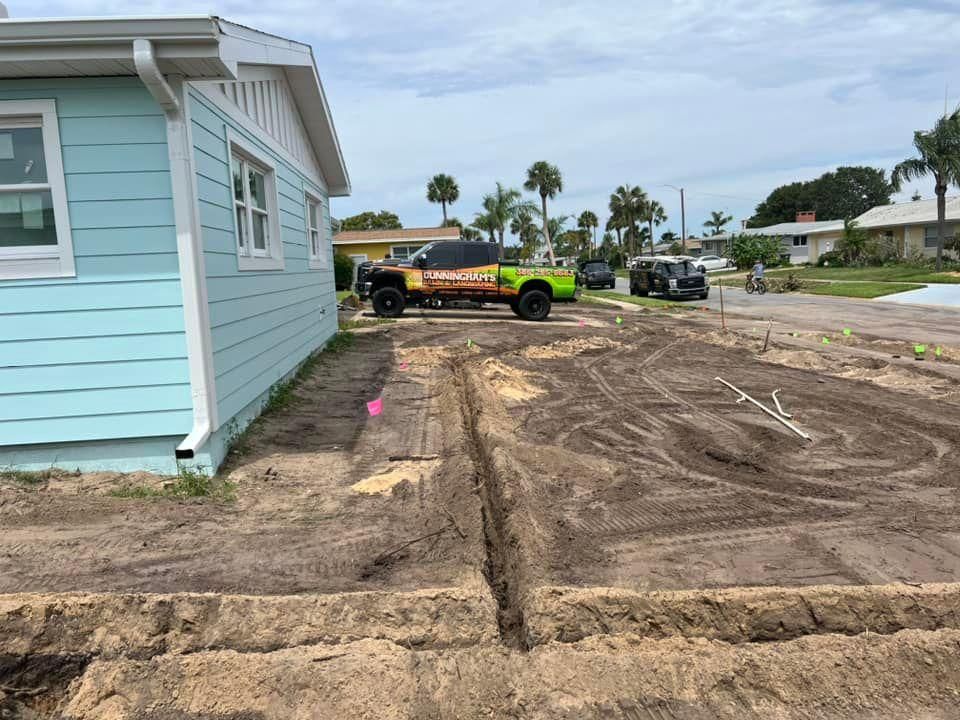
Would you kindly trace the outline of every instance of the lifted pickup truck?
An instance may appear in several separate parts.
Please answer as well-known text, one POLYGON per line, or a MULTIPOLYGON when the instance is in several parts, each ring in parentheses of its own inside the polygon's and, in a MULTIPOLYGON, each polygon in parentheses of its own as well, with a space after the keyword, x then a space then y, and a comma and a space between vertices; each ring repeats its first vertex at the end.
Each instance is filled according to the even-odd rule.
POLYGON ((698 270, 692 260, 668 256, 653 258, 637 258, 630 270, 630 295, 647 296, 651 294, 660 294, 671 299, 691 297, 707 299, 709 294, 709 281, 706 275, 698 270))
POLYGON ((483 242, 439 241, 426 245, 404 262, 387 264, 382 262, 364 263, 358 267, 355 290, 361 299, 371 298, 374 312, 381 317, 398 317, 408 304, 438 308, 455 301, 509 304, 514 313, 526 320, 542 320, 548 316, 553 302, 575 302, 579 294, 575 268, 531 266, 509 261, 499 262, 496 244, 483 242))

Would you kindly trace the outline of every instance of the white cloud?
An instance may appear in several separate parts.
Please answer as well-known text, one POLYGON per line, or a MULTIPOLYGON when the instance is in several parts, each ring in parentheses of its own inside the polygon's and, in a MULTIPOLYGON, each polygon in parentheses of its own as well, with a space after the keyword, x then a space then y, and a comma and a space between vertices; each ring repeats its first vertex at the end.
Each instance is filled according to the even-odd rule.
MULTIPOLYGON (((334 202, 336 215, 381 208, 397 211, 406 225, 436 224, 440 211, 424 200, 426 178, 440 170, 457 175, 463 195, 452 212, 468 220, 497 179, 518 187, 530 162, 546 158, 564 170, 565 190, 556 203, 557 212, 576 213, 588 208, 603 216, 609 191, 626 181, 641 185, 667 206, 670 227, 679 232, 679 201, 674 190, 657 186, 667 182, 688 187, 688 229, 697 230, 711 209, 724 209, 741 218, 778 183, 811 178, 840 164, 873 164, 887 168, 910 153, 912 130, 930 125, 942 107, 945 82, 960 96, 955 38, 960 30, 960 8, 949 0, 922 0, 908 4, 893 0, 715 0, 518 3, 502 0, 423 3, 410 0, 333 1, 318 5, 314 0, 225 0, 213 10, 228 19, 312 43, 330 99, 353 181, 354 197, 334 202)), ((9 0, 12 15, 166 14, 199 11, 194 2, 185 0, 9 0)))

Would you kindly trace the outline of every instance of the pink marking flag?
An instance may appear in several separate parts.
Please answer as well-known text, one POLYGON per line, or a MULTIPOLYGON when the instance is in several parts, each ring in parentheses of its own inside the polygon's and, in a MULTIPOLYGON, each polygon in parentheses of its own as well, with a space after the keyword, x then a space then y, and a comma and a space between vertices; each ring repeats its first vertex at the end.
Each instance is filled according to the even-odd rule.
POLYGON ((409 363, 407 362, 402 362, 399 366, 399 370, 404 371, 408 369, 409 367, 409 363))
POLYGON ((383 405, 383 401, 382 396, 373 401, 367 402, 367 408, 370 416, 376 416, 382 414, 383 405))
POLYGON ((584 327, 586 325, 585 320, 581 319, 580 319, 578 323, 579 328, 580 327, 584 327))

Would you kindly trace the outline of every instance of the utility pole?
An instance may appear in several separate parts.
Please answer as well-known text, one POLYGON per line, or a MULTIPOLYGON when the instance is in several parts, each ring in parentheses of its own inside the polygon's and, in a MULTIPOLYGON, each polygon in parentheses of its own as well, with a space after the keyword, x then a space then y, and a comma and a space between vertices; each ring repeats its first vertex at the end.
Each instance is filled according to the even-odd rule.
POLYGON ((681 238, 682 254, 686 256, 686 241, 685 218, 684 189, 681 186, 680 190, 681 208, 682 240, 681 238))

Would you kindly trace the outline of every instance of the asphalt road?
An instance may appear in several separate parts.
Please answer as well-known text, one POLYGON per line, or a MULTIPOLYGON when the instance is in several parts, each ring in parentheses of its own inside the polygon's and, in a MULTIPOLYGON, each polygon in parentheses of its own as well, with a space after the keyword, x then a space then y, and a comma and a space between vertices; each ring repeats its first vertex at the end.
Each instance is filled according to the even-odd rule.
MULTIPOLYGON (((921 343, 943 344, 960 346, 960 308, 929 305, 910 305, 851 298, 797 294, 782 294, 748 295, 740 286, 728 287, 729 279, 724 282, 723 294, 725 312, 732 316, 763 320, 772 319, 776 322, 795 327, 797 331, 826 331, 848 327, 858 332, 921 343)), ((704 305, 719 312, 720 300, 716 278, 711 278, 710 298, 706 301, 690 300, 691 305, 704 305)), ((618 277, 616 291, 623 294, 629 294, 628 280, 618 277)))

